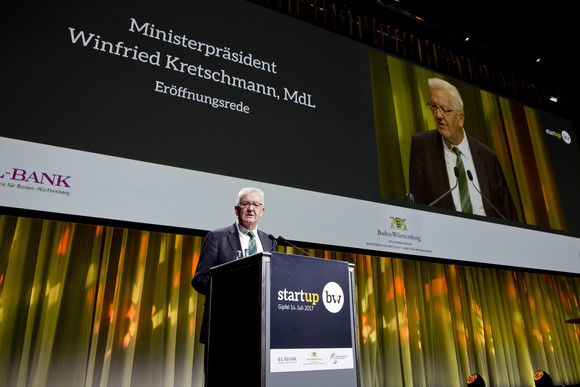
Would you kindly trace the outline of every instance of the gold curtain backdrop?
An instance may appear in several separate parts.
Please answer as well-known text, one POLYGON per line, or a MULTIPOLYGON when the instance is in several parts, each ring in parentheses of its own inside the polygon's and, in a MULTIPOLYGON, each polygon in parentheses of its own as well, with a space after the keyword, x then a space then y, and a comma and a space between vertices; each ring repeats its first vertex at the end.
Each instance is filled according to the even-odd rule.
MULTIPOLYGON (((202 386, 203 347, 198 342, 203 300, 190 286, 203 240, 199 237, 2 215, 0 223, 0 386, 202 386)), ((317 250, 308 250, 317 257, 352 262, 355 266, 358 314, 361 386, 464 386, 469 375, 476 372, 484 378, 489 386, 534 386, 533 372, 540 369, 548 372, 557 384, 580 383, 580 325, 565 323, 567 319, 580 317, 578 302, 580 281, 579 277, 465 266, 317 250)), ((291 248, 278 247, 280 252, 301 254, 291 248)))

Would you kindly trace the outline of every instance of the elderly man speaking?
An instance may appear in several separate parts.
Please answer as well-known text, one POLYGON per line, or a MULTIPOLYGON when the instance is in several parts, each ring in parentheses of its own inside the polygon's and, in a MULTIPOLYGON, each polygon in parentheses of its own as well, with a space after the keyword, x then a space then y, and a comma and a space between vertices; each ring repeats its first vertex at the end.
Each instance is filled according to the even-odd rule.
MULTIPOLYGON (((258 188, 249 187, 240 190, 234 210, 238 220, 232 225, 211 231, 207 235, 204 242, 194 277, 191 284, 200 294, 207 295, 209 291, 210 277, 210 269, 215 266, 263 251, 270 251, 275 247, 273 241, 269 239, 268 234, 258 229, 258 222, 264 212, 264 193, 258 188)), ((205 344, 207 340, 207 308, 204 313, 201 331, 200 342, 205 344)))
POLYGON ((462 99, 456 87, 441 79, 429 79, 430 98, 429 105, 433 115, 436 129, 415 134, 412 138, 409 172, 410 191, 413 195, 416 203, 432 205, 472 214, 517 220, 517 215, 497 156, 490 148, 466 134, 464 127, 465 117, 462 99))

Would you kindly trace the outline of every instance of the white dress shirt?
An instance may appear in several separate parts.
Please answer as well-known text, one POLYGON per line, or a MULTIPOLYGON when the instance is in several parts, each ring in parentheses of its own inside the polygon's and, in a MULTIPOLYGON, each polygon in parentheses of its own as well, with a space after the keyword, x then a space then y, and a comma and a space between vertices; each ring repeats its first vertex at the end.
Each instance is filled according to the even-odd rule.
MULTIPOLYGON (((461 155, 465 170, 465 172, 470 171, 473 177, 473 184, 470 182, 468 177, 466 176, 473 212, 472 213, 485 216, 486 215, 483 205, 483 200, 481 196, 474 187, 474 184, 481 190, 474 165, 472 156, 466 134, 464 130, 464 134, 462 142, 456 146, 461 151, 462 155, 461 155)), ((450 187, 455 186, 457 179, 454 172, 457 156, 452 149, 453 145, 443 138, 443 143, 446 167, 449 180, 450 187)), ((452 191, 452 195, 456 210, 462 212, 459 190, 458 188, 452 191)))
MULTIPOLYGON (((247 252, 249 251, 249 244, 250 238, 248 234, 249 230, 237 222, 238 233, 239 237, 242 248, 242 257, 248 256, 247 252)), ((263 252, 263 248, 260 239, 258 235, 258 227, 252 231, 255 237, 256 242, 257 252, 263 252)))

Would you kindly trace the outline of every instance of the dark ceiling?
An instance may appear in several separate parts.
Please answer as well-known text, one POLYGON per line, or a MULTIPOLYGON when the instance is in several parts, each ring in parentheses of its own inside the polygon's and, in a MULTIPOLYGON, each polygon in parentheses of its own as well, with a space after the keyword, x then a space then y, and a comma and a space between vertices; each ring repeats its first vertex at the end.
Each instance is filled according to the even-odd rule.
POLYGON ((529 80, 554 93, 566 107, 566 112, 575 111, 577 106, 579 81, 576 60, 578 45, 576 41, 577 19, 570 2, 557 1, 543 2, 489 0, 480 2, 464 1, 359 0, 355 1, 346 1, 349 7, 359 8, 361 13, 380 15, 391 18, 396 17, 412 32, 424 34, 431 39, 439 38, 455 45, 467 55, 473 56, 501 71, 514 74, 524 79, 529 80))
MULTIPOLYGON (((559 1, 541 2, 501 1, 493 0, 475 3, 467 1, 433 2, 425 2, 409 1, 409 6, 415 8, 415 12, 436 28, 444 32, 455 35, 459 38, 470 36, 472 45, 488 51, 488 55, 494 55, 512 63, 505 63, 506 66, 520 65, 525 66, 522 70, 547 81, 552 80, 556 82, 566 79, 574 73, 556 70, 560 69, 573 70, 573 59, 577 48, 571 33, 578 28, 574 25, 576 16, 568 4, 558 6, 559 1), (540 57, 540 63, 535 62, 540 57)), ((404 7, 406 2, 401 0, 400 6, 404 7)))

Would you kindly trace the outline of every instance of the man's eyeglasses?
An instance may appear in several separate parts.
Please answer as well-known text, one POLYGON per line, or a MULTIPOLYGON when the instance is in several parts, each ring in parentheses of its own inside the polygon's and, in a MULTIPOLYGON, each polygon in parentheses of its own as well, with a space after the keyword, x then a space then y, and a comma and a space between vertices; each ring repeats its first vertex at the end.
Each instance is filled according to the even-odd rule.
POLYGON ((438 110, 439 110, 445 115, 449 115, 452 111, 453 113, 453 109, 447 109, 443 107, 436 105, 430 102, 427 103, 427 104, 430 108, 433 113, 434 113, 438 110))
POLYGON ((239 206, 243 208, 248 208, 246 207, 252 206, 257 209, 262 207, 263 206, 262 203, 245 202, 241 202, 240 204, 239 202, 239 206))

